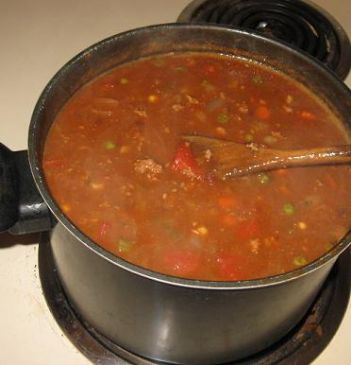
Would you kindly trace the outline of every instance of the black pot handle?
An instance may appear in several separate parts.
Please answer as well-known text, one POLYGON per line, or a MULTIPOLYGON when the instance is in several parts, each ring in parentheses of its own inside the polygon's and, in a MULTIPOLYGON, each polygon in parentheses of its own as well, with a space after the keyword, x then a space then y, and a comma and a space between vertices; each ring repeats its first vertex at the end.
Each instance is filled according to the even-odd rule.
POLYGON ((27 151, 21 151, 13 152, 0 143, 0 232, 7 231, 12 234, 23 234, 46 231, 50 229, 54 223, 54 219, 36 187, 30 170, 27 151))

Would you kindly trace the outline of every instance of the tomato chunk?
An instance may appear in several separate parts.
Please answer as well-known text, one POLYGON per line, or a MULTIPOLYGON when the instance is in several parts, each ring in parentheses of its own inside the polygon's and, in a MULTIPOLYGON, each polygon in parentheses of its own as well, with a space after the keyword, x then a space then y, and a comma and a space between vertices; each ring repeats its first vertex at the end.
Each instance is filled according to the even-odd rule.
POLYGON ((197 253, 186 251, 174 249, 166 252, 163 256, 161 260, 163 265, 168 273, 178 276, 191 277, 191 274, 195 272, 200 266, 200 257, 197 253))
POLYGON ((178 145, 173 161, 170 168, 174 171, 183 173, 183 174, 199 178, 201 177, 201 170, 199 165, 194 156, 188 143, 183 142, 178 145))
POLYGON ((241 223, 238 227, 236 234, 237 237, 242 240, 247 240, 255 237, 259 234, 260 230, 257 220, 253 219, 252 220, 246 221, 241 223))
POLYGON ((240 255, 230 254, 223 254, 218 256, 216 260, 218 272, 222 279, 223 280, 241 280, 245 277, 245 273, 243 271, 242 266, 245 258, 240 255))

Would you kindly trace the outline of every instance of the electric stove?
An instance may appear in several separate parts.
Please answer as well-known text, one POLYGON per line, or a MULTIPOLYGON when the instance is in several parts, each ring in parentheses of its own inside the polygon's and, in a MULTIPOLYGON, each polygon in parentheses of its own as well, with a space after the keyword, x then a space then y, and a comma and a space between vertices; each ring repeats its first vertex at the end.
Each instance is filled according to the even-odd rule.
MULTIPOLYGON (((347 35, 351 37, 351 23, 348 4, 344 0, 303 2, 296 0, 267 1, 263 0, 147 0, 135 0, 131 1, 109 0, 44 1, 12 0, 1 5, 0 37, 3 51, 0 61, 1 68, 0 109, 0 140, 13 150, 26 149, 27 132, 31 114, 39 94, 53 74, 67 61, 81 50, 94 43, 113 34, 136 27, 152 24, 178 21, 215 23, 256 31, 268 37, 277 38, 312 55, 335 71, 340 78, 345 78, 349 71, 351 59, 347 35), (312 13, 310 7, 317 8, 318 13, 312 13)), ((152 363, 127 352, 103 338, 72 310, 60 286, 45 235, 12 236, 4 234, 0 236, 0 282, 1 364, 62 364, 87 365, 91 363, 107 365, 148 364, 152 363)), ((351 327, 351 307, 348 301, 350 290, 350 253, 346 252, 339 260, 310 311, 299 325, 275 346, 249 359, 245 359, 236 364, 309 364, 324 365, 332 363, 349 365, 351 356, 348 338, 351 327)), ((347 77, 345 82, 351 87, 351 78, 347 77)))

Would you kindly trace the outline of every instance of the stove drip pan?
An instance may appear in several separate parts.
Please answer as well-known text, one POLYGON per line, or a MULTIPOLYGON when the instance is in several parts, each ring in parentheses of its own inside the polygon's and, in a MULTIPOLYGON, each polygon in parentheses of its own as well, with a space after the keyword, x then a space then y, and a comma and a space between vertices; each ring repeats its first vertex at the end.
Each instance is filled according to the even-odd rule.
POLYGON ((293 0, 194 0, 184 9, 178 18, 178 22, 204 23, 218 24, 256 32, 264 36, 282 41, 309 54, 334 71, 337 75, 343 79, 347 76, 351 66, 351 49, 350 42, 343 28, 329 13, 309 1, 293 0))
MULTIPOLYGON (((251 357, 230 363, 234 365, 270 365, 278 363, 284 365, 306 365, 311 363, 323 350, 328 344, 336 332, 347 308, 350 293, 351 281, 351 259, 350 250, 347 250, 337 261, 314 303, 305 317, 290 333, 273 346, 251 357)), ((64 333, 78 350, 86 356, 93 364, 106 365, 150 365, 159 364, 131 353, 117 345, 98 333, 76 313, 70 304, 61 286, 53 258, 49 239, 47 234, 43 234, 39 246, 39 273, 44 294, 48 305, 51 312, 64 333)))

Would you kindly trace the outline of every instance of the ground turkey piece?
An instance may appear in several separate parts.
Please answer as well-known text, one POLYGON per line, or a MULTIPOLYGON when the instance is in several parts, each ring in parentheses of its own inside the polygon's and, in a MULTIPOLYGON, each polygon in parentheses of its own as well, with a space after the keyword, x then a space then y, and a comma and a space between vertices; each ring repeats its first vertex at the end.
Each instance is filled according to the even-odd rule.
POLYGON ((155 180, 157 179, 157 175, 161 173, 163 169, 161 165, 156 163, 153 159, 146 159, 142 160, 137 160, 134 164, 134 170, 139 173, 141 174, 145 174, 150 180, 155 180))

